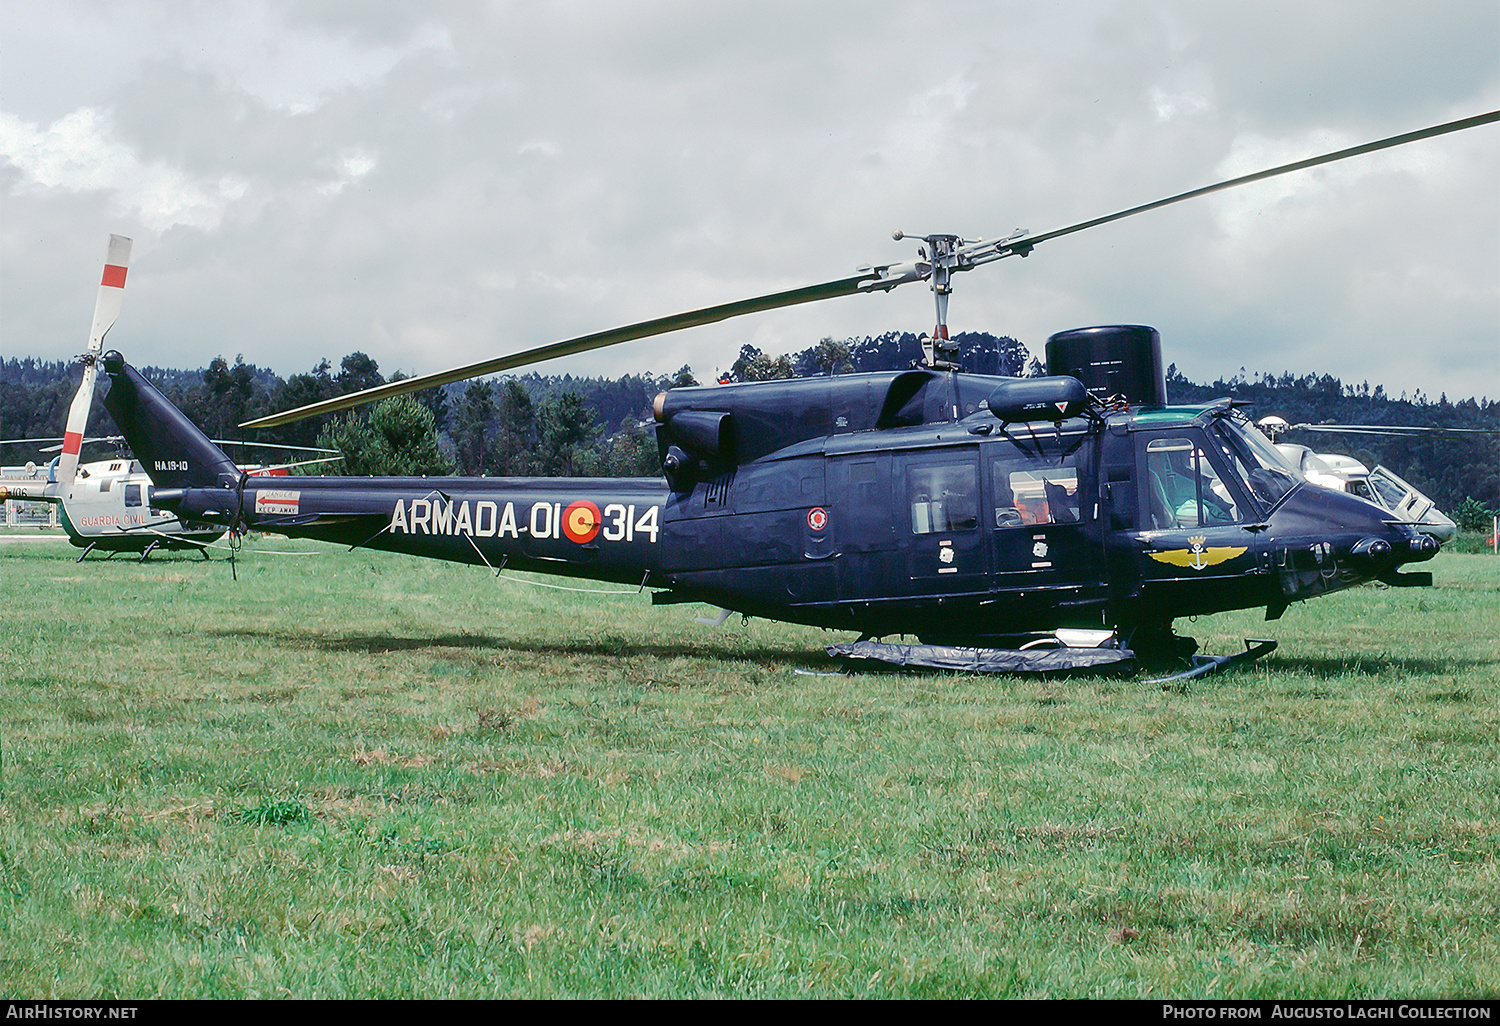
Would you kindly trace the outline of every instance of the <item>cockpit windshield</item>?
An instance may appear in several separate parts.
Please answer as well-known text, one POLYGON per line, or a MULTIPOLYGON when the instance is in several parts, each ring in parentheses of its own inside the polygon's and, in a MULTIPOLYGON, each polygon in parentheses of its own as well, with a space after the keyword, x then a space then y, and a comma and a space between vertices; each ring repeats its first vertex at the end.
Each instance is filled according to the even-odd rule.
POLYGON ((1251 493, 1268 511, 1305 478, 1300 472, 1239 410, 1214 422, 1214 432, 1221 444, 1221 449, 1251 493))

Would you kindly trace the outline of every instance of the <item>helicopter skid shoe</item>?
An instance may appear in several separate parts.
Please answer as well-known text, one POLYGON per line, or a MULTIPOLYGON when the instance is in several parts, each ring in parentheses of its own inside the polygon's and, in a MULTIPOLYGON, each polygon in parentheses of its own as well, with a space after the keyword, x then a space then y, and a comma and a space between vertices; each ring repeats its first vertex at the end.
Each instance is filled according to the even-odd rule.
POLYGON ((1143 683, 1164 685, 1202 677, 1232 666, 1250 662, 1275 650, 1278 644, 1274 639, 1247 639, 1243 640, 1247 650, 1243 652, 1226 656, 1207 656, 1195 655, 1191 657, 1193 667, 1178 673, 1149 680, 1143 683))
POLYGON ((903 668, 947 670, 972 673, 1034 674, 1055 674, 1073 672, 1129 672, 1134 669, 1134 654, 1129 649, 1097 647, 1066 647, 1019 649, 999 649, 927 644, 892 644, 870 640, 862 640, 854 643, 827 646, 827 654, 845 661, 866 660, 903 668))

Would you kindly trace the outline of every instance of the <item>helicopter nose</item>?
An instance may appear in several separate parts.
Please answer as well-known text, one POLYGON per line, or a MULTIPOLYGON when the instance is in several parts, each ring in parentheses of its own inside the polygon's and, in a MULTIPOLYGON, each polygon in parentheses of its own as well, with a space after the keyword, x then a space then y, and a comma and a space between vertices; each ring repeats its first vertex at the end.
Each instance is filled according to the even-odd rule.
POLYGON ((1367 537, 1355 545, 1351 555, 1385 566, 1429 560, 1439 551, 1440 543, 1434 538, 1418 531, 1410 524, 1393 524, 1394 535, 1386 539, 1375 537, 1367 537))
POLYGON ((1376 572, 1389 570, 1403 563, 1423 561, 1432 557, 1438 549, 1438 544, 1433 538, 1410 529, 1398 529, 1400 536, 1392 538, 1366 534, 1349 548, 1347 555, 1350 560, 1363 565, 1376 572))

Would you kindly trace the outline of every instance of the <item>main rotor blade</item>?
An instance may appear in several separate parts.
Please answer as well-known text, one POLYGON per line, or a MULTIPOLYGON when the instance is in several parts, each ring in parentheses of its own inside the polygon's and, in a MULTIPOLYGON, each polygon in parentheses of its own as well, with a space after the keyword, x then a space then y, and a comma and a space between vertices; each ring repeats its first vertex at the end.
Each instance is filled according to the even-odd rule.
POLYGON ((1500 121, 1500 110, 1487 113, 1308 158, 1262 171, 1230 179, 1065 227, 1008 241, 1003 247, 1012 251, 1027 251, 1040 242, 1063 236, 1193 198, 1328 163, 1449 133, 1500 121))
POLYGON ((1490 429, 1456 428, 1417 426, 1350 425, 1342 424, 1297 424, 1289 426, 1288 430, 1303 430, 1328 433, 1404 436, 1413 436, 1500 435, 1500 430, 1490 429))
POLYGON ((242 428, 273 427, 391 397, 431 388, 477 376, 496 373, 563 356, 573 355, 628 341, 728 319, 737 316, 848 295, 861 291, 860 286, 880 279, 881 271, 872 269, 841 279, 679 313, 568 339, 512 355, 388 383, 240 424, 242 428))
MULTIPOLYGON (((38 453, 60 451, 67 439, 52 437, 50 438, 18 439, 0 440, 0 446, 4 446, 41 443, 39 442, 56 443, 43 448, 36 449, 38 453)), ((80 443, 84 445, 95 443, 118 443, 124 441, 123 436, 83 437, 80 443)))
POLYGON ((247 467, 240 467, 247 472, 252 476, 269 476, 269 472, 281 469, 289 469, 297 467, 343 461, 344 457, 340 455, 299 461, 273 464, 257 467, 253 470, 247 467))
MULTIPOLYGON (((246 448, 287 450, 291 451, 339 454, 339 450, 312 446, 290 445, 238 439, 211 439, 216 446, 240 446, 246 448)), ((57 436, 36 438, 0 439, 0 446, 19 445, 34 445, 38 443, 61 443, 66 440, 57 436)), ((119 435, 110 436, 86 437, 82 439, 82 444, 101 443, 116 443, 124 441, 124 437, 119 435)), ((38 452, 55 451, 61 448, 61 444, 56 444, 47 449, 39 449, 38 452)))
MULTIPOLYGON (((125 440, 122 436, 104 436, 102 437, 89 437, 83 438, 81 444, 88 444, 107 443, 117 445, 125 440)), ((40 453, 59 451, 63 449, 66 439, 60 439, 56 441, 64 443, 36 450, 40 453)))
MULTIPOLYGON (((854 276, 658 318, 562 341, 508 356, 390 383, 242 423, 240 428, 271 427, 485 374, 492 374, 560 357, 747 314, 868 291, 887 291, 901 284, 930 278, 933 266, 923 261, 866 268, 854 276)), ((1007 256, 1025 255, 1042 242, 1190 199, 1300 170, 1473 127, 1500 121, 1500 110, 1474 116, 1305 159, 1206 186, 1043 233, 960 246, 952 270, 963 270, 1007 256)))
POLYGON ((239 446, 244 448, 289 450, 293 451, 327 453, 340 455, 340 450, 310 446, 281 444, 239 439, 210 439, 215 444, 222 448, 226 446, 239 446))

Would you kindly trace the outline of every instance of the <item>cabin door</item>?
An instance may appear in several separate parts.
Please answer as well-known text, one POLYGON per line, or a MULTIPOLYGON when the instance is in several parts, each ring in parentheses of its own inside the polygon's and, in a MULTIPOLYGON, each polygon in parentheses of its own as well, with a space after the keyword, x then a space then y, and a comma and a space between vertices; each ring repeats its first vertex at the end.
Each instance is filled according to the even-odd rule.
POLYGON ((989 500, 986 510, 993 537, 994 584, 997 590, 1066 589, 1090 590, 1102 587, 1105 576, 1104 553, 1096 490, 1089 485, 1094 480, 1093 449, 1088 435, 1031 436, 1019 445, 1005 439, 986 446, 986 466, 989 500))
POLYGON ((906 537, 908 575, 916 594, 976 591, 983 589, 987 570, 979 517, 981 495, 979 461, 976 451, 963 451, 912 455, 901 458, 897 489, 903 500, 897 512, 901 522, 896 526, 906 537))

